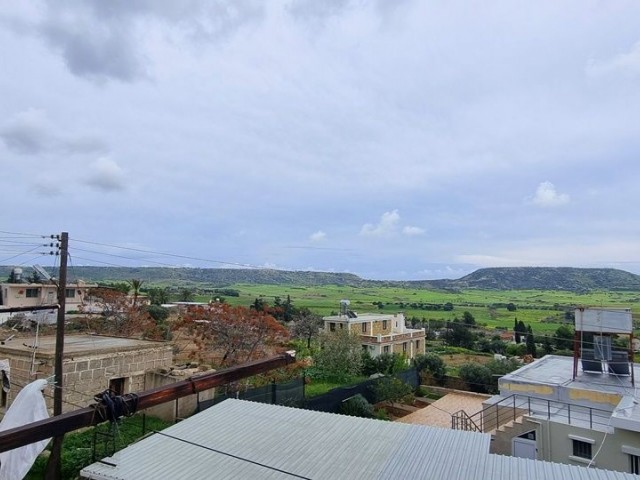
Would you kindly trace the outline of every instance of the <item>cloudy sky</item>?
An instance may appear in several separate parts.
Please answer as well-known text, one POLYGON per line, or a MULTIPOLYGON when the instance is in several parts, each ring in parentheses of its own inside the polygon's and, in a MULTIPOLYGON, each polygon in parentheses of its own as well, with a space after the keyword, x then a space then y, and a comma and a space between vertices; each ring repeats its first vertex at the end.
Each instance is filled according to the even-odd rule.
POLYGON ((0 159, 3 204, 0 215, 0 264, 29 264, 36 252, 16 241, 15 233, 46 234, 69 231, 73 264, 222 266, 236 264, 285 269, 351 272, 372 279, 456 278, 483 266, 608 266, 640 273, 640 5, 639 1, 499 1, 485 2, 412 0, 155 0, 71 1, 4 2, 0 14, 0 159))

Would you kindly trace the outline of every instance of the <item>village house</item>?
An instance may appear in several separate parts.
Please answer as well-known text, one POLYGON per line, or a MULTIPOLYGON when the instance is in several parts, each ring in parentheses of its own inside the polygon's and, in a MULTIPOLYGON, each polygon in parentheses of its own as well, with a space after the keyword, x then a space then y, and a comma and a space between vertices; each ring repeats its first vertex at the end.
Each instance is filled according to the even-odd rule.
POLYGON ((574 357, 547 355, 499 379, 499 394, 485 401, 483 410, 476 413, 461 411, 453 414, 452 425, 456 428, 489 432, 493 435, 492 452, 502 454, 640 474, 640 404, 634 379, 640 372, 640 366, 633 363, 632 342, 633 323, 630 309, 576 309, 574 357))
POLYGON ((382 354, 388 354, 397 353, 403 355, 408 359, 413 359, 417 355, 425 353, 425 328, 415 329, 406 327, 406 321, 403 313, 385 314, 359 314, 347 309, 348 302, 344 300, 341 303, 341 311, 339 315, 323 317, 325 331, 334 331, 338 329, 348 329, 351 333, 359 336, 363 349, 369 353, 374 358, 382 354))
MULTIPOLYGON (((46 271, 40 268, 40 281, 35 282, 23 277, 23 272, 21 268, 13 268, 12 273, 12 281, 0 283, 0 308, 31 307, 37 307, 49 305, 56 305, 58 301, 57 291, 58 287, 50 277, 45 277, 46 271)), ((65 294, 65 312, 78 311, 85 303, 90 288, 97 287, 97 284, 86 283, 80 280, 74 283, 67 283, 65 294)), ((56 314, 54 309, 50 311, 44 310, 39 313, 25 316, 47 323, 55 322, 56 314)), ((11 318, 13 314, 6 312, 0 312, 0 324, 11 318)))

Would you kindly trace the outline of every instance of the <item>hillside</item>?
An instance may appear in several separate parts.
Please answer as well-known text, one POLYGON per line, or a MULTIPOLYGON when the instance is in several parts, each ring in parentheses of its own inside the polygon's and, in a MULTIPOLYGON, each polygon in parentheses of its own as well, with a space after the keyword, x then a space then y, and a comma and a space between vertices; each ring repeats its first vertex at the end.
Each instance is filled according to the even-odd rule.
MULTIPOLYGON (((357 287, 374 287, 378 286, 452 290, 465 289, 510 290, 558 290, 577 291, 600 290, 640 290, 640 276, 618 269, 551 267, 517 267, 480 269, 459 279, 451 279, 416 281, 376 281, 363 279, 353 274, 343 273, 287 271, 264 269, 240 269, 139 267, 135 268, 113 267, 76 266, 69 269, 69 280, 80 279, 97 282, 114 281, 126 281, 134 278, 143 280, 148 284, 160 284, 178 286, 196 285, 217 287, 241 283, 248 284, 312 286, 333 285, 357 287)), ((7 278, 11 267, 7 266, 0 266, 0 278, 7 278)), ((30 275, 32 270, 28 267, 24 267, 24 275, 30 275)))
POLYGON ((460 288, 471 288, 504 290, 511 289, 533 289, 556 290, 631 290, 640 289, 640 276, 619 269, 595 268, 543 267, 511 267, 507 268, 490 268, 480 269, 453 282, 460 288))

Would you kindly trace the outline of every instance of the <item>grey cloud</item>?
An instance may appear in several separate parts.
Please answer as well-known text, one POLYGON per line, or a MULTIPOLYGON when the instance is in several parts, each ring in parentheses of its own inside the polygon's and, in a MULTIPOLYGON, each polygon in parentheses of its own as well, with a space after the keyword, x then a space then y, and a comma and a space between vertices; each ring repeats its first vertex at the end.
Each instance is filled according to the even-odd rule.
POLYGON ((133 40, 126 28, 112 25, 80 25, 66 26, 50 23, 42 27, 42 33, 62 54, 69 69, 73 74, 100 82, 112 78, 127 82, 146 76, 145 65, 135 48, 133 40))
POLYGON ((58 185, 52 182, 42 181, 38 181, 33 187, 36 193, 40 196, 49 198, 54 197, 61 196, 62 192, 58 185))
POLYGON ((87 185, 103 192, 110 192, 121 191, 125 189, 126 183, 124 173, 120 166, 114 161, 108 158, 100 158, 89 166, 90 173, 86 180, 87 185))
POLYGON ((79 154, 100 153, 105 154, 109 152, 109 146, 99 138, 87 136, 79 136, 81 137, 73 138, 61 139, 60 144, 61 149, 66 153, 73 154, 79 154))
POLYGON ((107 153, 110 149, 105 142, 98 138, 90 136, 68 136, 64 137, 57 132, 55 127, 49 121, 45 112, 38 109, 29 109, 16 115, 10 120, 5 125, 0 131, 0 137, 9 149, 19 154, 30 155, 45 153, 83 154, 92 153, 107 153))
POLYGON ((36 154, 48 149, 51 144, 51 139, 48 130, 49 128, 43 111, 35 109, 31 109, 17 115, 0 130, 0 136, 8 148, 16 153, 25 154, 36 154))

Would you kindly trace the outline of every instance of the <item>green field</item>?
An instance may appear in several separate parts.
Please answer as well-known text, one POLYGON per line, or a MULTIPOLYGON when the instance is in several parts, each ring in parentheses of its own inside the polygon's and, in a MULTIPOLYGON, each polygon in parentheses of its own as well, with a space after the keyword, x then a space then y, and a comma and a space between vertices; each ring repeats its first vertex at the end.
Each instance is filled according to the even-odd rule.
MULTIPOLYGON (((581 294, 565 291, 515 290, 504 291, 494 290, 464 290, 456 292, 383 287, 365 288, 334 286, 304 287, 281 285, 259 285, 238 284, 225 287, 240 291, 240 297, 224 297, 227 303, 248 306, 258 297, 272 305, 275 297, 279 297, 284 301, 289 295, 295 307, 306 307, 322 316, 338 312, 340 299, 350 299, 350 310, 361 313, 387 313, 404 312, 407 318, 416 317, 421 320, 451 320, 456 317, 461 318, 464 311, 471 312, 479 324, 486 324, 488 328, 503 327, 512 329, 515 318, 531 325, 537 333, 553 333, 563 321, 565 312, 577 306, 632 308, 634 318, 640 319, 640 291, 603 291, 581 294), (419 304, 440 304, 451 303, 454 310, 447 311, 420 309, 419 304), (508 311, 505 306, 512 302, 516 307, 516 311, 508 311), (383 303, 383 308, 379 308, 378 302, 383 303)), ((209 301, 213 295, 197 296, 198 301, 209 301)))

